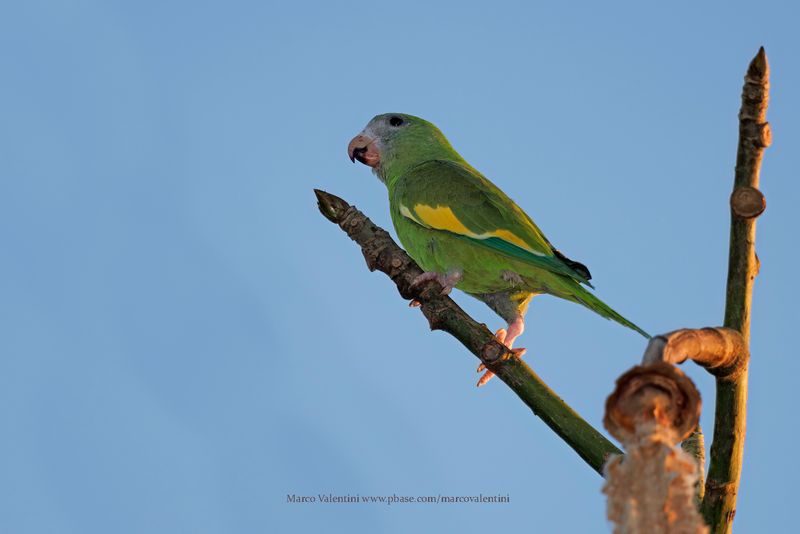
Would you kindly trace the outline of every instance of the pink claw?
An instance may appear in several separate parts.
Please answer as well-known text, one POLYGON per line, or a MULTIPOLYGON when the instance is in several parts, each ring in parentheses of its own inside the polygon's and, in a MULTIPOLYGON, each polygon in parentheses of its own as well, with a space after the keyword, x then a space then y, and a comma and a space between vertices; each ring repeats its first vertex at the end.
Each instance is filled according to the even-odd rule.
POLYGON ((487 383, 493 376, 496 376, 492 372, 487 370, 485 374, 480 378, 476 385, 476 387, 481 387, 487 383))

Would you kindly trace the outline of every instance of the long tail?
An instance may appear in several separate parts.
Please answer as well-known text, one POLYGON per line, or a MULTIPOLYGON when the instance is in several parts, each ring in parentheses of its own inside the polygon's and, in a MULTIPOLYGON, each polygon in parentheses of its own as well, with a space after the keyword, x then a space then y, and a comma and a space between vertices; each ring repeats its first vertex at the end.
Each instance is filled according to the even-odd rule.
POLYGON ((620 324, 636 331, 646 338, 652 338, 649 334, 633 323, 622 316, 594 295, 580 285, 576 283, 574 287, 567 298, 585 306, 589 309, 608 319, 613 320, 620 324))

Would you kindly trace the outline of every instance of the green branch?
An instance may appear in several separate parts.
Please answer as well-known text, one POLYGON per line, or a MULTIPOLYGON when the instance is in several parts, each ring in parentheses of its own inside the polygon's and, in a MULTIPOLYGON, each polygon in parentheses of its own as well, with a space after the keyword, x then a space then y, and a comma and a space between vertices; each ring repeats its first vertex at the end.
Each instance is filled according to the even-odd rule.
POLYGON ((376 225, 362 213, 342 199, 320 190, 315 190, 321 213, 329 220, 340 226, 361 248, 370 271, 379 270, 389 276, 396 285, 402 298, 418 300, 432 330, 443 330, 457 339, 518 395, 520 399, 598 473, 602 474, 603 465, 610 454, 622 454, 610 441, 583 419, 538 377, 528 365, 513 356, 506 347, 498 342, 487 328, 470 317, 449 297, 440 295, 442 287, 433 280, 413 289, 410 283, 423 271, 394 241, 387 232, 376 225))
MULTIPOLYGON (((751 302, 753 283, 758 271, 758 260, 755 253, 756 217, 763 211, 765 204, 763 196, 758 190, 760 168, 764 150, 771 142, 770 126, 766 121, 769 90, 769 68, 763 46, 750 64, 745 78, 740 114, 739 139, 733 192, 731 196, 731 226, 729 259, 724 326, 739 331, 744 342, 744 352, 749 353, 751 302)), ((730 533, 736 509, 736 503, 741 471, 745 433, 748 372, 748 361, 745 357, 738 372, 726 377, 716 377, 716 404, 714 430, 702 512, 713 533, 730 533)))

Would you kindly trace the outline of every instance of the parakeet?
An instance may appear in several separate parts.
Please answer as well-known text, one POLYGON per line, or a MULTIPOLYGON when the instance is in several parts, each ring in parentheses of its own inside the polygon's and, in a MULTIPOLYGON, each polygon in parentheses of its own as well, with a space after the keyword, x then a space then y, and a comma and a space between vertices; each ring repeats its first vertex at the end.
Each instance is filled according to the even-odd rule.
MULTIPOLYGON (((507 328, 498 330, 495 337, 510 349, 524 330, 524 315, 533 296, 546 293, 580 304, 649 338, 647 333, 612 309, 582 286, 594 287, 590 284, 591 275, 586 266, 565 256, 554 247, 528 215, 507 195, 464 160, 435 125, 411 114, 389 113, 375 116, 348 145, 349 159, 368 165, 388 189, 391 218, 398 237, 408 253, 425 271, 414 283, 435 279, 449 292, 454 287, 482 301, 507 322, 507 328)), ((482 385, 492 377, 488 370, 477 384, 482 385)), ((513 349, 520 357, 525 349, 513 349)))

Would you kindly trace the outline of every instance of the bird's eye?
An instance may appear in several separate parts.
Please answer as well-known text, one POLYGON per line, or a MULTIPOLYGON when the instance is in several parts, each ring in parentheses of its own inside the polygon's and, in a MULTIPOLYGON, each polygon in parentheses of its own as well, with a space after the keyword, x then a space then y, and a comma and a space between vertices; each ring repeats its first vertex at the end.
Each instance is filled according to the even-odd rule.
POLYGON ((389 124, 392 126, 397 127, 403 124, 404 122, 402 118, 398 116, 391 116, 389 120, 389 124))

